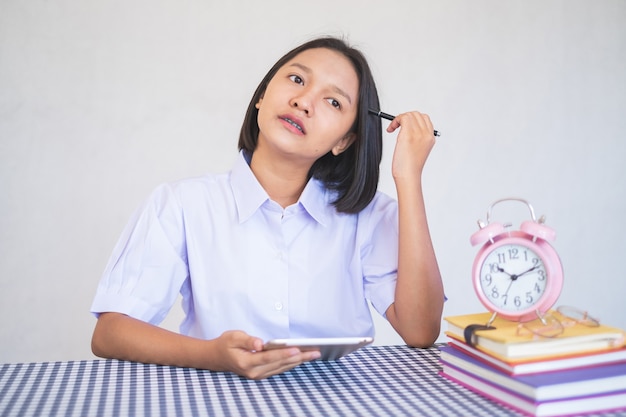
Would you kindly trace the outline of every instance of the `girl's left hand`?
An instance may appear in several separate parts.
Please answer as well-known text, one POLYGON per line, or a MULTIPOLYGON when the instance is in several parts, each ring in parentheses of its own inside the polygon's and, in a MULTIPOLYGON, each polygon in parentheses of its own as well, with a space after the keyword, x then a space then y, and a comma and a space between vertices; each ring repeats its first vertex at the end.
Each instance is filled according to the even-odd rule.
POLYGON ((395 180, 408 179, 419 179, 428 156, 435 143, 434 129, 431 121, 428 115, 416 111, 398 114, 395 119, 390 123, 386 130, 391 133, 400 128, 394 152, 392 164, 392 174, 395 180))

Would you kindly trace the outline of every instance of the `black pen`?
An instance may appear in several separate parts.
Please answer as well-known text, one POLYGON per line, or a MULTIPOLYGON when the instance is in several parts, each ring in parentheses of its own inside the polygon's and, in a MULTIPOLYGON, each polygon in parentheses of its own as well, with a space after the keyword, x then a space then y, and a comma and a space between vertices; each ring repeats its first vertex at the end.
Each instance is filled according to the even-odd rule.
MULTIPOLYGON (((389 120, 394 120, 395 116, 389 114, 381 111, 377 111, 372 109, 369 109, 369 113, 373 114, 381 118, 383 118, 389 120)), ((435 129, 433 133, 435 137, 441 136, 439 132, 435 129)))

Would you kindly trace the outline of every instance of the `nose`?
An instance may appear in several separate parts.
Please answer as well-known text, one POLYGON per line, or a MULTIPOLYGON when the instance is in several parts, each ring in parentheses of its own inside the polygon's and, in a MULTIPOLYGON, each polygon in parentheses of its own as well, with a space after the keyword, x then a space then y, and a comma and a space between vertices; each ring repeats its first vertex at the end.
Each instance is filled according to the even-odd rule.
POLYGON ((313 108, 310 97, 306 94, 302 94, 296 97, 295 97, 290 100, 290 105, 294 108, 303 112, 308 116, 311 115, 313 108))

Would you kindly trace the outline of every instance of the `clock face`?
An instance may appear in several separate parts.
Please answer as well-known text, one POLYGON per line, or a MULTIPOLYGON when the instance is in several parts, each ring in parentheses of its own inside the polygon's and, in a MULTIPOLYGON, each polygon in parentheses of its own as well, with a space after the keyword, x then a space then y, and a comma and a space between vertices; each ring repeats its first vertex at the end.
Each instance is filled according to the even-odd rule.
POLYGON ((487 253, 479 269, 479 286, 487 302, 493 305, 496 310, 504 311, 515 314, 530 310, 540 301, 546 292, 548 278, 544 261, 532 248, 527 245, 515 243, 507 243, 498 246, 487 253))

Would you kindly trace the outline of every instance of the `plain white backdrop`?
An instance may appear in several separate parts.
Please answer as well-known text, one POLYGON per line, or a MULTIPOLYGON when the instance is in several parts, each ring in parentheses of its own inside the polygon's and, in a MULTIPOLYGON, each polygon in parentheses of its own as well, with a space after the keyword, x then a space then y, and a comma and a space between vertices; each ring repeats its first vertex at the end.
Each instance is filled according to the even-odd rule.
MULTIPOLYGON (((470 271, 477 250, 468 241, 492 201, 509 196, 526 198, 557 232, 556 247, 565 269, 565 284, 557 304, 575 305, 596 315, 605 323, 626 328, 626 13, 624 0, 528 0, 432 1, 420 0, 291 2, 279 0, 218 2, 211 0, 84 0, 0 0, 0 362, 91 359, 90 339, 95 320, 88 312, 97 283, 114 245, 130 215, 158 183, 207 172, 227 171, 237 153, 237 138, 246 107, 260 79, 283 53, 304 41, 323 34, 343 36, 367 54, 378 83, 383 112, 395 113, 415 109, 428 113, 442 134, 423 173, 430 226, 448 297, 444 315, 484 311, 472 289, 470 271)), ((395 135, 387 135, 380 190, 396 196, 389 170, 395 135)), ((494 211, 495 220, 518 223, 530 217, 524 206, 507 205, 494 211)), ((402 341, 384 321, 377 318, 377 344, 396 344, 402 341)), ((182 315, 177 305, 163 325, 175 330, 182 315)))

